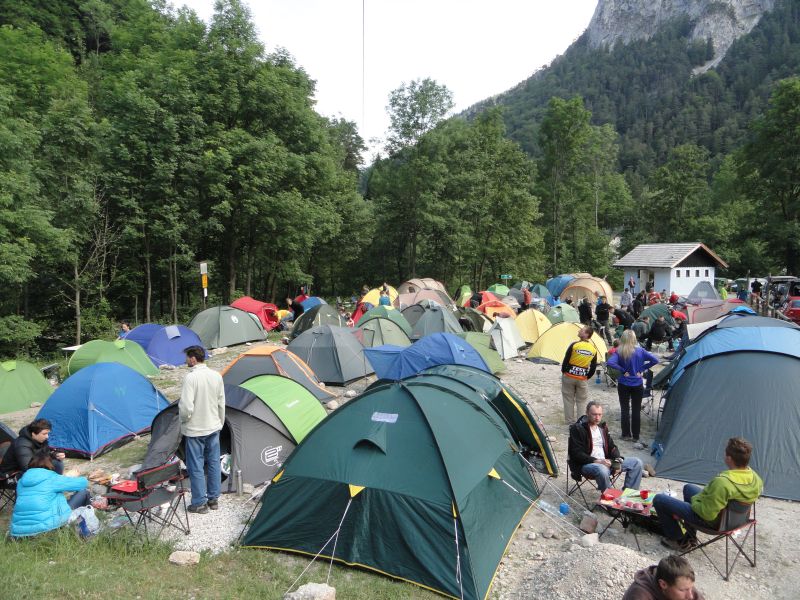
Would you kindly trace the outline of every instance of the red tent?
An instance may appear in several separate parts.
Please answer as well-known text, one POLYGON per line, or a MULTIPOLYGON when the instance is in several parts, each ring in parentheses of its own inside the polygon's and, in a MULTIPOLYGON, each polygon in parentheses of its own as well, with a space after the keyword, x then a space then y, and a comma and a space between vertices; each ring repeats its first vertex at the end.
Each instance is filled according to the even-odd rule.
POLYGON ((244 296, 234 301, 231 306, 255 315, 262 324, 266 331, 270 331, 279 325, 279 320, 276 313, 278 308, 275 304, 262 302, 248 296, 244 296))

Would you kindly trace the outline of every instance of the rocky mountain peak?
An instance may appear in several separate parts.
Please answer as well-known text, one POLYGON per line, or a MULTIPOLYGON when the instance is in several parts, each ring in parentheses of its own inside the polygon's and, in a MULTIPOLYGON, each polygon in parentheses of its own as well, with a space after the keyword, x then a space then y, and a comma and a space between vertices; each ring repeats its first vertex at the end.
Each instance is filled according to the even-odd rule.
POLYGON ((618 43, 626 44, 634 40, 649 39, 667 22, 683 17, 689 17, 693 23, 692 39, 701 40, 712 39, 715 53, 713 59, 695 70, 700 73, 717 65, 737 38, 750 32, 764 13, 773 10, 776 0, 600 0, 587 31, 589 43, 593 48, 612 47, 618 43))

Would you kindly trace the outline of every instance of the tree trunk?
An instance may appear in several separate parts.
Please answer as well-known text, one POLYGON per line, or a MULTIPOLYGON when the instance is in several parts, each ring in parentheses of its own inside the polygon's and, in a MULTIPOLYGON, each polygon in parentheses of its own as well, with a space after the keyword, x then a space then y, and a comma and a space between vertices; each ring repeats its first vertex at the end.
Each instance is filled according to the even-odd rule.
POLYGON ((145 267, 145 291, 144 314, 144 322, 148 323, 151 322, 152 281, 151 268, 151 263, 149 239, 146 229, 146 226, 143 226, 144 255, 145 267))
POLYGON ((74 285, 74 299, 76 328, 76 333, 75 344, 78 345, 81 343, 81 293, 80 278, 77 257, 73 263, 74 285))

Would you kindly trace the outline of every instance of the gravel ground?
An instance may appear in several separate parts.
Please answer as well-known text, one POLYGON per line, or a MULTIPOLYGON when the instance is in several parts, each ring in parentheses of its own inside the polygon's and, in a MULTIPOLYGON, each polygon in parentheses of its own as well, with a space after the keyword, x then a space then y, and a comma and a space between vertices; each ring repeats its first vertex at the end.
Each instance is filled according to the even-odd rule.
POLYGON ((166 530, 162 535, 162 539, 174 542, 175 548, 179 550, 208 551, 214 553, 226 551, 239 537, 249 516, 253 510, 254 504, 247 495, 239 496, 232 494, 226 494, 219 499, 219 509, 203 514, 189 514, 190 534, 186 535, 175 529, 166 530))

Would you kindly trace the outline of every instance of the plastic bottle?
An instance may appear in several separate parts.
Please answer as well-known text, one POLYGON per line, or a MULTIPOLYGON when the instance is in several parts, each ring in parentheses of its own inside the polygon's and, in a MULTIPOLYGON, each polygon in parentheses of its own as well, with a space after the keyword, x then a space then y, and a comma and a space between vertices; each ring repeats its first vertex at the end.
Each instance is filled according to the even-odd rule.
POLYGON ((570 512, 570 507, 568 503, 566 502, 562 502, 559 506, 559 513, 563 516, 567 516, 570 512))
POLYGON ((559 512, 559 508, 543 500, 539 500, 538 505, 541 509, 550 514, 554 516, 559 517, 564 516, 559 512))
POLYGON ((601 371, 599 368, 596 371, 595 385, 600 385, 601 383, 601 371))

